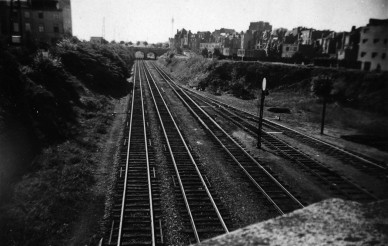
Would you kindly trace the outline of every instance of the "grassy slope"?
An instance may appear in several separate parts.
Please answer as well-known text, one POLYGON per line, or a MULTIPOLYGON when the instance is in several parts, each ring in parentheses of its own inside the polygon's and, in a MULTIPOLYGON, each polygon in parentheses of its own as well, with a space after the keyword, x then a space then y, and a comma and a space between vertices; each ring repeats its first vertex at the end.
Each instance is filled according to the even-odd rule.
MULTIPOLYGON (((257 98, 262 78, 266 77, 270 94, 266 100, 266 107, 286 107, 291 109, 291 114, 280 116, 288 121, 302 127, 312 124, 314 128, 319 128, 322 104, 310 92, 312 78, 324 74, 330 74, 334 80, 334 88, 332 93, 336 94, 337 102, 328 105, 326 123, 332 127, 349 130, 351 134, 357 133, 375 135, 388 134, 384 129, 388 122, 388 84, 388 73, 375 73, 352 70, 346 70, 326 68, 312 68, 300 66, 270 63, 247 62, 214 61, 198 57, 187 59, 178 59, 174 58, 161 61, 183 84, 195 85, 214 94, 223 94, 228 93, 236 97, 245 99, 249 105, 257 105, 257 98)), ((266 112, 267 116, 272 117, 276 115, 266 112)))
POLYGON ((1 137, 11 132, 18 132, 22 129, 29 134, 20 138, 27 138, 30 142, 23 148, 18 149, 9 158, 1 160, 0 170, 11 192, 0 194, 3 198, 0 210, 0 241, 8 245, 18 244, 29 245, 44 245, 53 244, 68 236, 74 226, 74 222, 90 201, 96 199, 91 189, 95 182, 94 173, 98 167, 98 148, 104 140, 113 116, 107 113, 112 110, 114 99, 126 96, 130 89, 126 79, 129 75, 133 57, 131 53, 118 45, 101 46, 71 41, 63 41, 59 46, 52 48, 49 58, 45 58, 38 54, 21 55, 19 51, 3 49, 0 58, 0 109, 1 137), (17 158, 28 149, 35 149, 29 158, 17 158), (14 122, 18 125, 17 130, 13 129, 14 122), (15 162, 18 166, 14 167, 15 162))

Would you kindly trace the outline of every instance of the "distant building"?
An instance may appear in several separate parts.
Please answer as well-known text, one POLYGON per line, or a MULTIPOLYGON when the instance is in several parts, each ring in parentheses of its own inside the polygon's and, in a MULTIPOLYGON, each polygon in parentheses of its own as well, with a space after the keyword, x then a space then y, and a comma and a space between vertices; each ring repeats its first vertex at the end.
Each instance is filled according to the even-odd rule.
POLYGON ((361 62, 361 69, 366 71, 373 70, 384 71, 388 71, 388 60, 387 56, 388 50, 388 19, 382 20, 374 19, 370 19, 368 25, 361 28, 360 33, 360 39, 358 57, 357 61, 361 62))
POLYGON ((268 23, 270 22, 266 22, 261 21, 257 22, 251 22, 249 26, 249 29, 247 30, 253 31, 257 31, 261 32, 267 30, 272 31, 272 26, 268 23))
POLYGON ((254 41, 254 32, 251 30, 247 30, 246 32, 241 34, 241 44, 240 49, 248 50, 249 49, 254 49, 255 44, 254 41))
POLYGON ((173 38, 169 38, 169 47, 174 47, 175 45, 175 39, 173 38))
POLYGON ((342 41, 342 36, 338 34, 335 32, 331 32, 330 34, 323 38, 322 39, 321 43, 322 43, 321 47, 322 53, 328 57, 333 58, 337 58, 337 49, 338 43, 342 41))
POLYGON ((281 57, 284 58, 292 58, 297 51, 298 53, 299 47, 299 45, 297 44, 283 44, 282 48, 282 52, 281 57))
POLYGON ((177 48, 181 48, 181 49, 185 48, 189 48, 190 46, 191 38, 192 34, 191 31, 188 31, 183 28, 181 30, 177 30, 177 32, 174 37, 174 46, 177 48))
POLYGON ((0 0, 0 18, 1 22, 0 27, 0 39, 8 43, 16 45, 24 45, 32 43, 42 46, 55 43, 66 35, 70 36, 72 35, 71 10, 70 0, 28 0, 23 1, 9 0, 0 0))
POLYGON ((339 63, 340 66, 342 66, 354 68, 360 68, 360 62, 357 62, 359 46, 360 38, 360 32, 361 28, 355 28, 355 26, 353 26, 350 32, 344 32, 340 34, 341 40, 341 44, 338 45, 337 52, 337 59, 339 63))
POLYGON ((72 36, 72 26, 71 7, 71 0, 59 0, 59 7, 62 11, 63 19, 63 26, 65 35, 72 36))
POLYGON ((91 37, 90 40, 91 43, 100 44, 102 44, 104 39, 102 38, 104 37, 91 37))
POLYGON ((200 50, 202 50, 207 49, 209 53, 210 52, 213 53, 215 49, 219 49, 221 48, 221 44, 219 43, 200 43, 200 50))

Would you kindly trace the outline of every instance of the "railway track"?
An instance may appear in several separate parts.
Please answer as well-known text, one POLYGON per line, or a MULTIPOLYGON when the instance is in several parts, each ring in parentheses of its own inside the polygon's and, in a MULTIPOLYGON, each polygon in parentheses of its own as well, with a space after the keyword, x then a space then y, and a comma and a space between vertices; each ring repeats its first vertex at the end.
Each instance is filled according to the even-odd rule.
POLYGON ((114 202, 111 215, 112 219, 111 229, 107 240, 106 245, 163 245, 163 234, 160 213, 159 185, 156 179, 155 170, 154 154, 152 148, 148 148, 149 143, 148 138, 148 132, 146 126, 142 86, 143 82, 140 75, 139 64, 135 63, 134 84, 132 95, 131 108, 128 114, 126 126, 124 130, 125 134, 120 154, 117 182, 115 189, 114 202))
MULTIPOLYGON (((228 134, 212 119, 185 94, 185 92, 176 88, 172 87, 182 101, 188 108, 194 116, 208 131, 220 145, 227 154, 249 179, 258 190, 263 204, 267 204, 268 209, 279 214, 284 214, 303 207, 302 203, 264 168, 250 155, 228 134)), ((162 72, 155 66, 153 67, 157 70, 155 71, 162 72)))
POLYGON ((220 207, 218 199, 214 198, 210 189, 206 183, 201 171, 169 109, 159 89, 156 85, 153 77, 146 66, 142 66, 142 71, 144 72, 147 83, 159 120, 164 137, 165 143, 165 152, 169 163, 168 164, 173 172, 173 178, 176 188, 177 197, 180 197, 180 212, 184 222, 185 232, 188 237, 189 243, 195 243, 222 234, 230 232, 227 225, 229 220, 224 214, 224 210, 220 207))
MULTIPOLYGON (((316 179, 321 184, 330 189, 331 193, 336 196, 347 199, 363 202, 367 202, 377 200, 375 196, 368 191, 347 179, 343 177, 333 170, 306 155, 302 152, 294 148, 284 141, 272 135, 263 132, 264 143, 270 148, 279 153, 279 154, 295 163, 304 171, 308 173, 316 179)), ((203 113, 200 117, 203 122, 207 118, 211 118, 208 114, 204 113, 202 108, 218 111, 217 113, 236 125, 254 134, 257 130, 257 126, 250 123, 245 118, 238 115, 224 107, 220 107, 218 103, 215 108, 214 102, 202 97, 202 98, 197 95, 192 93, 190 98, 184 90, 179 86, 162 70, 155 65, 154 66, 169 85, 170 84, 176 93, 179 94, 182 101, 192 101, 191 106, 198 109, 197 112, 203 111, 203 113)))
MULTIPOLYGON (((346 150, 332 144, 308 135, 302 133, 290 128, 266 119, 263 119, 263 126, 269 130, 275 132, 280 132, 286 136, 291 138, 316 150, 341 161, 343 164, 348 165, 367 174, 385 181, 388 182, 388 169, 386 164, 350 150, 346 150)), ((223 107, 224 110, 228 110, 237 116, 248 121, 251 121, 258 125, 259 120, 258 116, 236 108, 230 105, 223 103, 211 98, 189 91, 193 95, 202 99, 213 106, 219 107, 223 107)))

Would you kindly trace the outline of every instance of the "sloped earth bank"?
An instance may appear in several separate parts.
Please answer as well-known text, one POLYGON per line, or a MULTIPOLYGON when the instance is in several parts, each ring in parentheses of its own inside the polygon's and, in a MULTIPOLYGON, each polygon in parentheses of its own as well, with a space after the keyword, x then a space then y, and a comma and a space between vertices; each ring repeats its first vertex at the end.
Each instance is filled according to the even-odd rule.
POLYGON ((106 195, 110 190, 111 176, 114 170, 113 159, 121 133, 130 85, 126 79, 130 74, 133 58, 130 52, 118 45, 108 45, 100 46, 71 39, 62 41, 51 49, 48 56, 43 56, 40 52, 1 47, 0 52, 0 183, 0 245, 81 245, 97 243, 102 232, 106 195))
POLYGON ((269 94, 266 98, 264 116, 272 119, 280 117, 280 123, 288 124, 293 127, 321 137, 319 133, 322 110, 322 104, 311 92, 311 82, 313 78, 322 75, 332 75, 333 87, 331 91, 335 102, 327 105, 325 123, 325 140, 334 141, 346 147, 359 146, 360 141, 369 148, 355 147, 369 153, 383 161, 387 160, 388 154, 381 154, 387 151, 388 143, 388 133, 386 129, 388 118, 387 100, 388 86, 385 82, 388 78, 388 72, 381 73, 352 70, 316 67, 312 68, 288 64, 255 62, 220 61, 196 57, 181 59, 175 57, 171 59, 159 59, 159 63, 164 66, 180 83, 200 88, 220 100, 224 100, 253 113, 258 114, 258 104, 259 90, 262 78, 266 77, 269 94), (291 114, 284 114, 272 113, 266 110, 271 107, 281 107, 290 109, 291 114), (372 138, 376 141, 365 141, 372 138), (247 100, 239 100, 243 97, 247 100))
POLYGON ((126 118, 130 96, 128 96, 114 101, 114 106, 108 114, 111 114, 113 118, 112 122, 105 135, 98 144, 98 150, 96 154, 96 159, 98 162, 93 173, 96 183, 90 188, 93 195, 93 199, 89 200, 88 204, 86 204, 85 208, 78 218, 71 232, 70 237, 64 240, 64 245, 97 245, 100 240, 102 235, 107 231, 108 223, 105 219, 109 217, 109 212, 112 205, 112 196, 114 187, 119 156, 120 144, 124 134, 123 130, 126 118))
POLYGON ((0 238, 2 242, 7 242, 11 245, 19 245, 20 241, 28 245, 36 245, 45 242, 55 245, 96 245, 106 230, 104 220, 111 204, 109 197, 113 188, 115 169, 117 162, 119 146, 123 131, 128 102, 128 97, 111 100, 111 105, 107 107, 104 116, 85 121, 85 131, 79 136, 83 141, 83 147, 74 141, 69 141, 39 155, 37 162, 41 160, 52 160, 54 155, 58 156, 55 161, 66 162, 70 161, 77 165, 84 164, 84 167, 77 169, 78 174, 68 172, 65 167, 61 172, 63 176, 56 174, 55 170, 50 170, 53 179, 58 178, 66 183, 65 189, 60 192, 70 192, 65 196, 80 197, 70 204, 65 200, 59 202, 56 194, 51 191, 60 188, 55 180, 48 180, 42 171, 36 174, 26 176, 17 186, 18 198, 23 200, 13 202, 9 205, 5 204, 2 208, 3 212, 1 220, 3 228, 0 232, 0 238), (41 231, 40 226, 47 226, 49 223, 60 231, 48 231, 41 235, 31 234, 41 231), (44 193, 40 187, 44 185, 49 185, 44 193), (102 129, 101 124, 107 125, 102 129), (87 158, 87 165, 83 162, 87 158), (31 196, 31 201, 26 196, 31 196), (57 203, 57 207, 51 207, 57 203), (74 184, 80 188, 73 187, 74 184), (84 189, 84 185, 89 185, 84 189), (22 228, 22 223, 26 223, 22 228), (95 130, 99 129, 100 133, 95 130), (25 216, 22 211, 26 212, 25 216))

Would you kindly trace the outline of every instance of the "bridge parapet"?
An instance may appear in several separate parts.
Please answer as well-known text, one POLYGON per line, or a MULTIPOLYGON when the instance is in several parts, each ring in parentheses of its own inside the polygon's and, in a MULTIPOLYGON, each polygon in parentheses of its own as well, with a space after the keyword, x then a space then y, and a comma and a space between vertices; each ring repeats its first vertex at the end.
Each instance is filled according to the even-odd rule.
POLYGON ((143 55, 144 59, 148 59, 148 55, 151 54, 153 54, 154 58, 155 59, 160 56, 167 52, 170 49, 165 48, 161 48, 145 47, 130 47, 134 52, 135 53, 139 51, 143 53, 143 55))

